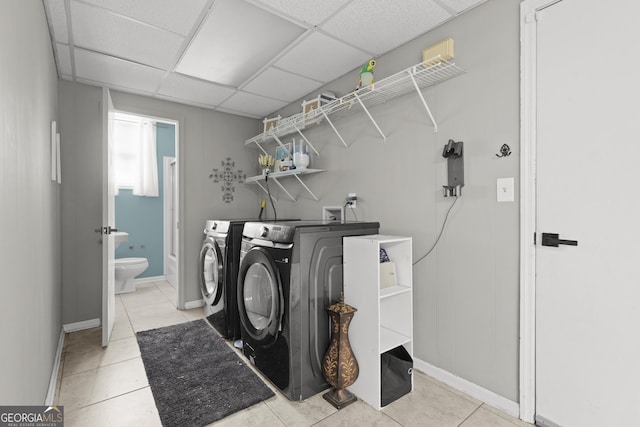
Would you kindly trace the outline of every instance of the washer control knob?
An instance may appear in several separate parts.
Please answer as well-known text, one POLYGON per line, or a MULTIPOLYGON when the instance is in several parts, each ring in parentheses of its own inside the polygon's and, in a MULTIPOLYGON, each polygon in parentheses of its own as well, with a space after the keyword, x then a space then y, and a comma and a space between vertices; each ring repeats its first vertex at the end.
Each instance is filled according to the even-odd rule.
POLYGON ((212 230, 216 230, 217 228, 217 222, 214 222, 211 228, 212 230))
POLYGON ((269 231, 268 227, 264 226, 263 225, 260 229, 259 233, 260 237, 267 237, 269 231))

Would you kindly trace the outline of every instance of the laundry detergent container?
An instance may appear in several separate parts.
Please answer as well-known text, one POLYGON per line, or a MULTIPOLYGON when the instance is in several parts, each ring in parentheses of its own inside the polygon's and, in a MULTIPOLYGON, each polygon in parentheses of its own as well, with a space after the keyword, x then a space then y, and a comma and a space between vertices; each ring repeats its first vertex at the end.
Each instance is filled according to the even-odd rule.
POLYGON ((391 403, 411 391, 412 387, 413 360, 403 345, 395 348, 381 354, 381 406, 383 407, 391 403))
POLYGON ((115 260, 115 294, 134 292, 136 289, 134 278, 145 271, 148 267, 148 260, 145 258, 120 258, 115 260))

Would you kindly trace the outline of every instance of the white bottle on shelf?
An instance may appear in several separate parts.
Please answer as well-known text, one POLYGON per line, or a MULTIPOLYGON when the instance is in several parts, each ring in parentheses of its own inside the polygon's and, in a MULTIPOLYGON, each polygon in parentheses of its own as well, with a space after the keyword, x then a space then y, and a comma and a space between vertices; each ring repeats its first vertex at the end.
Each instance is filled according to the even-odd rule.
POLYGON ((307 169, 310 162, 309 156, 307 152, 305 151, 306 147, 305 148, 302 138, 298 147, 295 147, 295 139, 294 142, 294 151, 293 158, 294 164, 297 169, 303 170, 307 169))

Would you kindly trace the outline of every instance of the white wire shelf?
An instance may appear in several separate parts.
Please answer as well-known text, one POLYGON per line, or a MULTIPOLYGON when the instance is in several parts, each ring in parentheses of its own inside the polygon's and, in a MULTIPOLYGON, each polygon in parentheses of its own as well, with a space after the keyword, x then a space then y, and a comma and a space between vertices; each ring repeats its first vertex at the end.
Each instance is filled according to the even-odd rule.
MULTIPOLYGON (((308 113, 301 112, 279 120, 278 124, 270 130, 245 141, 245 145, 255 143, 262 151, 266 153, 260 144, 274 139, 278 144, 283 145, 280 138, 297 132, 306 140, 302 132, 306 127, 319 123, 324 119, 329 123, 344 145, 348 146, 337 130, 329 117, 335 115, 337 117, 361 111, 365 111, 382 137, 386 141, 386 137, 368 110, 369 108, 415 91, 419 96, 433 124, 435 133, 438 129, 437 123, 430 110, 421 90, 448 80, 466 72, 454 63, 439 59, 437 62, 423 63, 418 64, 383 79, 371 85, 324 104, 308 113)), ((311 146, 314 151, 319 153, 311 146)))
MULTIPOLYGON (((319 199, 301 179, 300 175, 314 174, 315 173, 323 172, 326 170, 320 169, 295 169, 287 171, 269 173, 268 179, 275 182, 287 195, 290 199, 294 201, 296 200, 286 188, 280 182, 280 178, 291 177, 295 177, 298 181, 313 198, 317 201, 319 201, 319 199)), ((245 178, 245 183, 255 183, 264 191, 268 193, 267 189, 263 183, 266 177, 264 174, 245 178)))

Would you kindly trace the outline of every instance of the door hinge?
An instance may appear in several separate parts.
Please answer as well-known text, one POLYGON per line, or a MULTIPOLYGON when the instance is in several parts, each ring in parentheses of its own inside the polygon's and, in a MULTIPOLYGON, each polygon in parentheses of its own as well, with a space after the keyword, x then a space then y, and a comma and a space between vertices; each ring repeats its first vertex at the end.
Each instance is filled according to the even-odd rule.
POLYGON ((533 241, 534 247, 537 243, 537 235, 534 231, 533 236, 533 241))

